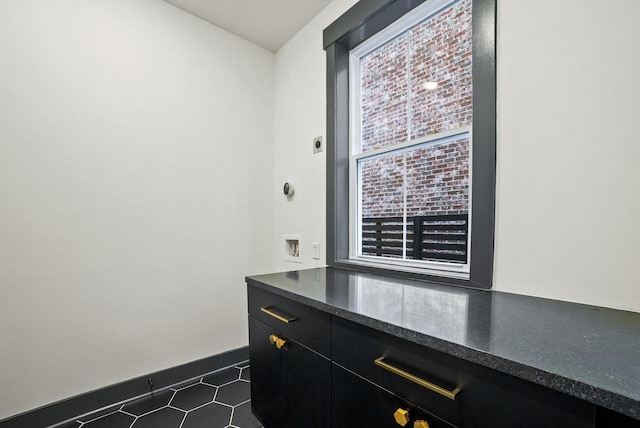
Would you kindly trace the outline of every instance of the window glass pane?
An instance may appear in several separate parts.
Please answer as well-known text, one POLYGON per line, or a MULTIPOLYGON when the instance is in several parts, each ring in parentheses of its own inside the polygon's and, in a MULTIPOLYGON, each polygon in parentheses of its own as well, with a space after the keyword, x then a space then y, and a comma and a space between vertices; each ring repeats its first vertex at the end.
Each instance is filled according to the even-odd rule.
POLYGON ((467 263, 468 212, 469 208, 469 138, 467 133, 383 155, 361 159, 359 163, 360 177, 360 215, 362 234, 361 254, 381 257, 402 258, 424 260, 453 263, 467 263))
POLYGON ((410 38, 410 86, 411 132, 410 139, 415 139, 434 133, 469 125, 472 123, 472 19, 471 0, 460 0, 411 30, 409 34, 410 38))
POLYGON ((404 183, 404 153, 397 154, 393 153, 388 155, 359 161, 360 179, 360 210, 362 229, 362 254, 398 258, 402 258, 403 248, 404 183))
POLYGON ((421 237, 419 247, 407 252, 407 258, 418 258, 426 260, 460 263, 466 263, 468 227, 469 193, 469 139, 467 133, 439 144, 423 146, 406 152, 406 203, 407 221, 412 224, 411 231, 411 241, 413 241, 415 230, 421 237))
POLYGON ((434 133, 469 125, 472 121, 472 0, 459 0, 403 34, 361 58, 360 67, 361 103, 361 152, 423 137, 434 133))
POLYGON ((406 181, 407 203, 407 216, 446 215, 463 214, 468 212, 469 202, 469 139, 467 133, 439 144, 422 146, 406 152, 407 174, 406 181))
POLYGON ((361 151, 366 151, 386 146, 407 140, 408 132, 407 122, 408 118, 407 104, 408 100, 407 55, 407 36, 401 36, 363 57, 360 64, 361 96, 361 151))

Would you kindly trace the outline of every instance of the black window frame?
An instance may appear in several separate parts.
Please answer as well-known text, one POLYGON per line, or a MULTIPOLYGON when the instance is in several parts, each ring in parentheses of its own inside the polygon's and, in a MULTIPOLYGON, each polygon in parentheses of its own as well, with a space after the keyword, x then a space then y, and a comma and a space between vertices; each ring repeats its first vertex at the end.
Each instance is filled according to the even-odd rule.
POLYGON ((349 260, 349 54, 352 49, 389 25, 427 0, 361 0, 324 30, 323 37, 323 46, 326 52, 327 108, 326 148, 327 152, 327 176, 326 265, 362 271, 423 279, 440 283, 484 289, 492 287, 495 225, 496 141, 496 0, 472 0, 473 42, 472 50, 473 112, 472 194, 470 270, 469 279, 460 279, 364 265, 349 260))

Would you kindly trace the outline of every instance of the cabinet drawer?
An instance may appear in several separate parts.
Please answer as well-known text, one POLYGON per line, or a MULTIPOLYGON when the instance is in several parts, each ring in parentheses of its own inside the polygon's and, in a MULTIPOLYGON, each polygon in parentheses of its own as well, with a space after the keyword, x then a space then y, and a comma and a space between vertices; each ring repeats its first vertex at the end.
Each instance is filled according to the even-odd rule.
POLYGON ((591 427, 593 422, 593 406, 585 402, 549 389, 504 374, 360 325, 334 317, 332 328, 332 360, 365 378, 454 425, 469 428, 501 427, 538 428, 543 427, 582 428, 591 427))
POLYGON ((398 428, 399 426, 395 419, 394 413, 399 409, 406 410, 408 421, 406 428, 412 428, 417 421, 420 428, 420 421, 426 422, 428 428, 452 428, 453 426, 432 415, 416 406, 402 399, 339 367, 333 365, 332 370, 332 427, 365 427, 388 428, 398 428))
POLYGON ((248 309, 251 316, 276 329, 288 337, 297 341, 302 344, 327 357, 330 357, 330 346, 331 316, 328 314, 258 288, 253 286, 248 286, 248 309))

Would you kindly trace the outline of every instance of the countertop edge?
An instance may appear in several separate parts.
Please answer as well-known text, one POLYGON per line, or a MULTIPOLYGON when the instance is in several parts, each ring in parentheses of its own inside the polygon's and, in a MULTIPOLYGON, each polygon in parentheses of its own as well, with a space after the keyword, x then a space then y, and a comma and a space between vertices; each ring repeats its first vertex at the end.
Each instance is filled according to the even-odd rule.
POLYGON ((339 317, 444 353, 534 383, 625 415, 640 420, 640 401, 621 395, 617 393, 570 378, 533 367, 470 347, 445 340, 342 309, 257 280, 251 277, 245 277, 246 284, 262 289, 322 311, 339 317))

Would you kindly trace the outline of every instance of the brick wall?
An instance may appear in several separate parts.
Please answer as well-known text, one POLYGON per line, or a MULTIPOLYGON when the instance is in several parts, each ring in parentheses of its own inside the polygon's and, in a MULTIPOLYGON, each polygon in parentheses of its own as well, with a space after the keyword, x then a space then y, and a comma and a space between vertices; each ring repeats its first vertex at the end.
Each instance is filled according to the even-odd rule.
MULTIPOLYGON (((449 8, 434 16, 363 58, 361 64, 362 152, 472 124, 471 49, 472 45, 471 0, 460 0, 449 8), (425 88, 425 82, 438 82, 438 87, 432 91, 425 88)), ((362 166, 362 196, 361 205, 363 217, 403 216, 406 190, 406 216, 422 215, 459 214, 468 212, 469 178, 469 139, 465 137, 457 140, 363 161, 362 166)))
POLYGON ((469 146, 469 139, 465 137, 453 142, 416 150, 407 153, 407 172, 406 176, 407 200, 407 216, 424 215, 460 214, 468 212, 469 170, 468 166, 469 146))
POLYGON ((362 114, 361 135, 362 150, 364 151, 397 143, 408 140, 408 98, 407 59, 407 37, 401 37, 363 58, 361 62, 361 110, 362 114))
POLYGON ((409 33, 411 44, 410 74, 411 78, 411 138, 415 139, 432 133, 472 124, 472 29, 471 0, 461 0, 452 7, 415 28, 409 33), (438 82, 438 88, 431 91, 424 87, 425 81, 438 82))

